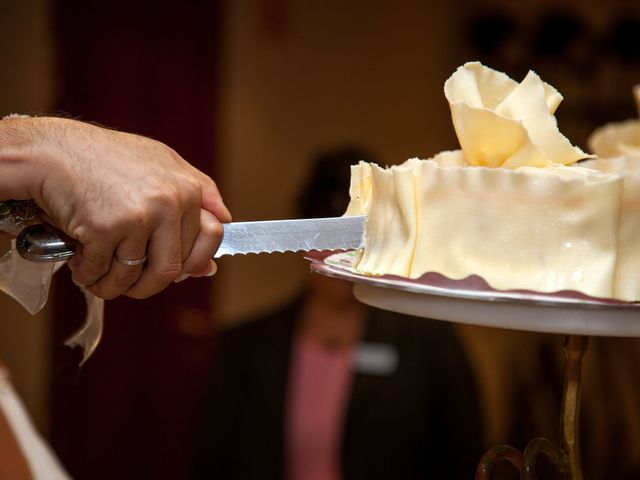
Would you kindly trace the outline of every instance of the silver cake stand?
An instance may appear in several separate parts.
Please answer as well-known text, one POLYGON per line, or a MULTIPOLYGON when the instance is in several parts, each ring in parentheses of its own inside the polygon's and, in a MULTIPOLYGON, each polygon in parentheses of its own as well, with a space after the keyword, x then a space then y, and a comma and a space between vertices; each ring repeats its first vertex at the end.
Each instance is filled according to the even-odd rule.
POLYGON ((640 337, 640 305, 606 299, 591 298, 573 291, 548 294, 524 291, 495 291, 477 276, 455 282, 438 274, 429 274, 416 281, 391 276, 377 277, 363 276, 354 271, 355 252, 346 252, 313 259, 311 268, 314 272, 354 282, 354 296, 364 303, 379 308, 409 315, 475 325, 564 335, 565 373, 560 423, 560 446, 544 438, 532 439, 522 452, 508 445, 499 445, 488 451, 480 461, 476 474, 476 480, 488 480, 495 463, 508 461, 520 472, 522 480, 536 480, 535 466, 540 455, 545 455, 561 473, 564 479, 583 480, 579 440, 579 426, 582 362, 591 336, 640 337))

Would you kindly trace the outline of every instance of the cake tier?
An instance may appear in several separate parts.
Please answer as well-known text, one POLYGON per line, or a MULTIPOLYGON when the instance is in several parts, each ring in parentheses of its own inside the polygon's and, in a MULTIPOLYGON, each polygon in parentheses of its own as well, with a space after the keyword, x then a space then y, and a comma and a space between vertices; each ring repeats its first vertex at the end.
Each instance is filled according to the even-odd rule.
POLYGON ((363 213, 368 215, 365 236, 365 248, 357 269, 363 273, 375 275, 392 274, 414 278, 428 272, 436 272, 453 279, 461 279, 473 274, 480 275, 493 287, 499 289, 526 289, 544 292, 576 290, 595 297, 613 297, 618 247, 618 221, 622 184, 620 176, 577 167, 553 166, 544 168, 522 167, 515 169, 467 167, 461 152, 446 152, 428 160, 412 159, 402 165, 386 169, 363 163, 354 168, 350 214, 363 213))

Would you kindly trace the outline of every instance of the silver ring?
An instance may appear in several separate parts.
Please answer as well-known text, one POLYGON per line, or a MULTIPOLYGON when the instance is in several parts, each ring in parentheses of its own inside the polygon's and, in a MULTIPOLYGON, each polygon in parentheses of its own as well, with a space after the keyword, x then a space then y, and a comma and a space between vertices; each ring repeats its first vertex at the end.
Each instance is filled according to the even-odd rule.
POLYGON ((114 255, 114 259, 119 263, 125 266, 135 266, 140 265, 145 263, 148 257, 148 254, 143 257, 136 259, 131 260, 122 258, 116 255, 114 255))

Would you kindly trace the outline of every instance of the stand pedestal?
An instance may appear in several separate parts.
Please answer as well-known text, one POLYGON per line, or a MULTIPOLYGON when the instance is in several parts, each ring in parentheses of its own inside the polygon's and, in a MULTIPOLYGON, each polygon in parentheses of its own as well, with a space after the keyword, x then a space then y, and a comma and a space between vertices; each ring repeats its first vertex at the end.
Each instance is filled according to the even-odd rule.
POLYGON ((519 471, 523 480, 537 480, 535 469, 540 454, 545 454, 566 480, 583 480, 579 439, 579 428, 581 389, 581 375, 582 361, 588 345, 588 337, 571 335, 565 337, 565 355, 566 359, 562 406, 559 431, 561 444, 560 448, 547 439, 537 438, 530 441, 523 453, 508 445, 501 445, 494 447, 485 454, 481 460, 476 473, 476 480, 489 480, 491 472, 495 464, 502 461, 508 461, 519 471))

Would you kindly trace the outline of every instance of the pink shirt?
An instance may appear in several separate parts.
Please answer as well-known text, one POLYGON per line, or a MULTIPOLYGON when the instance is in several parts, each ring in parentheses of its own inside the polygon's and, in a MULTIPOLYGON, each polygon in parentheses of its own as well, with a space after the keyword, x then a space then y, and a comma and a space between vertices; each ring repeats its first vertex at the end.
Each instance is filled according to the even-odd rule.
POLYGON ((343 349, 328 349, 309 339, 299 338, 294 343, 290 370, 286 422, 285 426, 286 438, 286 463, 288 480, 341 480, 341 442, 345 415, 352 381, 351 368, 352 351, 343 349))

